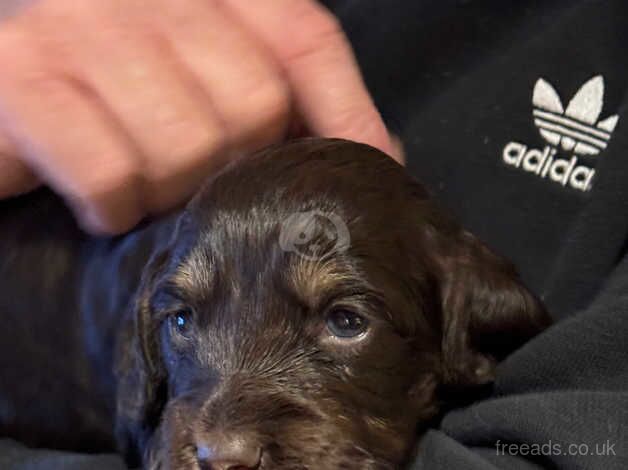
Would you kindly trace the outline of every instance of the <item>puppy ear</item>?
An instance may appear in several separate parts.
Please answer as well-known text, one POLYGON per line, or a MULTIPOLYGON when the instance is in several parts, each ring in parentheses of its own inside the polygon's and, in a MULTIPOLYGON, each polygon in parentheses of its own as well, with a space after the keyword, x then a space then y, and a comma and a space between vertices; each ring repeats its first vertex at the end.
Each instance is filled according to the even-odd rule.
POLYGON ((494 254, 476 238, 467 232, 459 231, 452 243, 446 243, 447 247, 439 256, 442 342, 442 381, 445 386, 464 387, 483 385, 493 381, 497 363, 547 327, 551 321, 542 304, 523 286, 513 266, 502 258, 494 254))
POLYGON ((135 300, 123 326, 123 331, 116 348, 116 376, 117 380, 116 401, 116 437, 119 448, 132 468, 141 465, 142 454, 157 427, 162 410, 167 398, 167 377, 160 358, 158 335, 152 319, 150 300, 157 280, 163 271, 170 254, 165 250, 153 255, 144 272, 135 300))

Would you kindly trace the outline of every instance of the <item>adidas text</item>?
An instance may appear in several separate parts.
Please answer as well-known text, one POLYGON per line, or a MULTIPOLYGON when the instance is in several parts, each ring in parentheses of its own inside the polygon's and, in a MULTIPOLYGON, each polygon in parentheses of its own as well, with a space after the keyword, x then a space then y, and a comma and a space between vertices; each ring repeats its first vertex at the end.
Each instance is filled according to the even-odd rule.
POLYGON ((565 107, 560 96, 554 87, 545 78, 539 78, 534 86, 532 95, 533 121, 543 139, 549 144, 541 150, 516 142, 510 142, 504 147, 502 156, 504 163, 541 177, 584 192, 590 191, 596 171, 592 166, 580 162, 579 158, 585 156, 589 158, 596 156, 606 149, 619 120, 616 114, 600 119, 604 103, 604 79, 600 74, 586 81, 578 90, 565 107), (562 155, 556 156, 560 149, 562 155))
POLYGON ((517 142, 510 142, 505 147, 503 151, 503 161, 507 164, 561 184, 582 191, 590 191, 595 173, 595 169, 579 163, 578 157, 574 155, 569 159, 556 157, 557 149, 547 145, 543 150, 533 148, 529 148, 525 145, 517 142))

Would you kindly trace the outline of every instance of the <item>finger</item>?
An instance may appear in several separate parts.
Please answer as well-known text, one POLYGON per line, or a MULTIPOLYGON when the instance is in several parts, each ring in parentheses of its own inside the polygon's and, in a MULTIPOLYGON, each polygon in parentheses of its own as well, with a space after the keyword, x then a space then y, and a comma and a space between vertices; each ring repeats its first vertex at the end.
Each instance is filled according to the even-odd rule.
POLYGON ((39 183, 36 177, 30 169, 21 161, 16 157, 17 151, 9 141, 4 136, 0 134, 0 199, 2 199, 26 193, 37 187, 39 183))
POLYGON ((406 157, 405 150, 403 142, 399 136, 391 133, 391 139, 392 151, 391 155, 396 160, 404 166, 406 162, 406 157))
POLYGON ((124 30, 114 27, 93 35, 93 39, 76 52, 76 63, 85 79, 125 130, 140 150, 145 163, 143 174, 147 184, 145 196, 149 211, 158 212, 171 208, 192 194, 216 162, 215 158, 225 147, 223 127, 201 95, 189 82, 187 77, 178 72, 180 67, 166 45, 154 37, 124 30))
POLYGON ((210 5, 204 0, 182 0, 175 2, 168 0, 159 0, 159 26, 165 33, 179 59, 191 72, 211 101, 212 105, 224 124, 230 141, 236 143, 239 150, 250 151, 278 140, 285 135, 289 116, 291 99, 287 85, 269 53, 254 37, 217 4, 210 5))
POLYGON ((388 153, 393 151, 386 128, 372 101, 361 76, 349 44, 335 18, 321 6, 311 0, 260 0, 253 2, 246 0, 222 0, 246 25, 258 34, 280 62, 289 81, 300 111, 312 131, 323 136, 343 137, 372 145, 388 153))
POLYGON ((3 116, 2 123, 31 167, 58 192, 62 195, 74 211, 78 219, 86 229, 99 233, 105 232, 118 233, 128 230, 138 222, 143 214, 139 196, 138 165, 123 136, 118 133, 92 103, 66 81, 45 77, 26 79, 3 73, 0 79, 0 106, 3 116))

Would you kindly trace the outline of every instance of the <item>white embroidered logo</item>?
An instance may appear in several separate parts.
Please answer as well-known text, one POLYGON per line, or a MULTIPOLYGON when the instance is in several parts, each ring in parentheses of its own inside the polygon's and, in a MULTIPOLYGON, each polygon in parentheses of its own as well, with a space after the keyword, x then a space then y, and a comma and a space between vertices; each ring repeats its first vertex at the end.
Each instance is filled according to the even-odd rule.
POLYGON ((532 98, 534 123, 544 140, 550 144, 542 150, 531 148, 517 142, 511 142, 506 145, 503 152, 503 159, 505 163, 559 183, 583 191, 590 191, 596 170, 580 162, 577 156, 596 155, 606 148, 619 119, 616 114, 598 121, 604 105, 604 81, 602 76, 595 76, 586 82, 572 98, 565 109, 559 95, 550 83, 541 78, 535 84, 532 98), (559 148, 574 155, 569 159, 556 158, 559 148))
POLYGON ((533 104, 535 108, 533 112, 535 125, 539 128, 541 135, 552 145, 556 146, 560 144, 565 151, 572 151, 579 155, 595 155, 605 148, 618 122, 618 116, 614 115, 597 122, 602 110, 604 94, 604 82, 602 76, 596 76, 584 84, 571 100, 565 111, 557 93, 550 83, 541 78, 536 83, 533 94, 533 104))

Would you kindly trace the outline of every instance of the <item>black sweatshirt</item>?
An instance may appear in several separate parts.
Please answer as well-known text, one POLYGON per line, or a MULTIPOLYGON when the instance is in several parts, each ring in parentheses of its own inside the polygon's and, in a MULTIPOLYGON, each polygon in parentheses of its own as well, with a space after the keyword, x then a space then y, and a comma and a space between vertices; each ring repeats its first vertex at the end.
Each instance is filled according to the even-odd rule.
MULTIPOLYGON (((407 166, 463 223, 497 251, 515 261, 527 284, 543 298, 558 324, 506 360, 500 368, 493 398, 447 413, 437 430, 430 431, 421 443, 414 469, 628 469, 628 228, 628 118, 626 92, 628 81, 628 0, 571 1, 487 0, 328 0, 329 5, 341 19, 353 43, 370 88, 389 125, 403 137, 409 161, 407 166)), ((25 450, 14 444, 0 441, 0 468, 58 468, 118 468, 119 461, 25 450)))
POLYGON ((401 135, 406 146, 409 169, 471 230, 497 251, 514 261, 528 286, 543 298, 557 324, 506 360, 500 367, 493 398, 447 413, 439 427, 423 439, 414 469, 628 469, 628 133, 627 90, 628 82, 628 2, 624 0, 586 1, 339 0, 327 2, 341 19, 353 43, 370 88, 390 127, 401 135))

